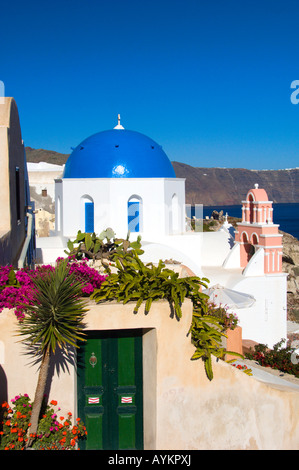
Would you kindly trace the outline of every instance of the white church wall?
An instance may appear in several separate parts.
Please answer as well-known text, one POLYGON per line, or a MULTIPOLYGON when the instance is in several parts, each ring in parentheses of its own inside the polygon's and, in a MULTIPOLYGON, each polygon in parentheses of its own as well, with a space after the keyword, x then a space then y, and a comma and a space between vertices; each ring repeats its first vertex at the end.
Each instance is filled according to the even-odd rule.
MULTIPOLYGON (((139 207, 141 214, 139 218, 139 231, 141 236, 145 233, 152 233, 154 232, 165 233, 165 221, 163 216, 164 204, 164 178, 143 178, 117 179, 115 178, 111 180, 111 190, 110 203, 113 210, 111 213, 111 221, 110 225, 118 236, 122 237, 126 236, 128 229, 128 202, 131 197, 137 198, 140 202, 139 207)), ((136 216, 136 223, 138 222, 136 216)))
POLYGON ((182 235, 176 235, 162 236, 157 234, 150 239, 141 239, 144 244, 142 248, 145 249, 144 260, 156 262, 160 260, 171 259, 185 265, 197 276, 202 276, 201 262, 202 244, 203 236, 202 232, 189 232, 182 235))
POLYGON ((228 269, 235 269, 240 267, 240 244, 237 244, 233 246, 233 247, 229 252, 223 264, 223 268, 228 269))
POLYGON ((56 181, 56 201, 60 193, 62 196, 61 214, 62 222, 62 234, 66 237, 72 238, 76 236, 78 230, 85 231, 84 201, 94 201, 94 209, 95 231, 101 231, 109 225, 109 197, 110 191, 109 180, 101 179, 80 179, 78 184, 78 180, 72 179, 64 179, 60 182, 56 181))
POLYGON ((261 343, 266 344, 271 348, 282 339, 287 339, 287 325, 286 318, 287 314, 286 301, 286 275, 280 275, 257 277, 243 277, 239 282, 234 285, 233 289, 245 293, 253 295, 256 301, 252 307, 245 309, 236 309, 235 312, 239 318, 243 339, 249 339, 261 343))
POLYGON ((185 179, 175 178, 177 179, 166 179, 164 188, 165 192, 164 198, 165 200, 165 210, 166 230, 166 234, 177 234, 185 232, 185 179))
MULTIPOLYGON (((178 262, 188 267, 190 271, 194 273, 194 275, 198 276, 203 277, 203 274, 199 265, 194 258, 194 255, 192 258, 192 248, 187 254, 183 247, 179 248, 176 244, 172 245, 165 240, 165 244, 159 243, 146 243, 142 244, 142 249, 144 250, 144 254, 140 256, 143 262, 149 262, 158 263, 160 259, 164 262, 166 261, 170 261, 170 265, 174 261, 178 262)), ((174 269, 177 264, 173 264, 174 269)))
POLYGON ((245 276, 259 276, 264 275, 264 259, 265 253, 264 255, 264 250, 261 246, 252 257, 249 261, 246 267, 243 272, 244 277, 245 276))
POLYGON ((203 232, 203 244, 201 261, 201 265, 206 266, 221 266, 224 262, 231 250, 231 238, 229 234, 225 231, 219 231, 215 232, 203 232))
POLYGON ((102 179, 66 179, 55 181, 56 195, 56 209, 59 204, 58 199, 60 199, 61 222, 56 222, 56 229, 66 237, 75 237, 78 230, 85 231, 85 224, 84 203, 89 201, 94 203, 94 232, 99 233, 107 227, 111 227, 119 237, 125 237, 128 232, 128 202, 132 197, 139 201, 139 233, 147 237, 155 234, 164 236, 171 231, 172 195, 177 194, 177 230, 181 233, 184 226, 184 201, 183 192, 184 180, 170 181, 164 178, 137 178, 125 179, 120 178, 102 179))

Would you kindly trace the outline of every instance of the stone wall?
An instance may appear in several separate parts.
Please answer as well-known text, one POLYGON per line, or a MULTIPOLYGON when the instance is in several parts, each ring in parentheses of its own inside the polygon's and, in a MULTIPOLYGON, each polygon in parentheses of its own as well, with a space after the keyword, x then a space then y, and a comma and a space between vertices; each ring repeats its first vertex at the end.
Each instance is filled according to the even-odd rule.
POLYGON ((287 289, 288 295, 288 319, 299 323, 299 242, 296 238, 289 234, 283 232, 283 271, 288 273, 287 289))

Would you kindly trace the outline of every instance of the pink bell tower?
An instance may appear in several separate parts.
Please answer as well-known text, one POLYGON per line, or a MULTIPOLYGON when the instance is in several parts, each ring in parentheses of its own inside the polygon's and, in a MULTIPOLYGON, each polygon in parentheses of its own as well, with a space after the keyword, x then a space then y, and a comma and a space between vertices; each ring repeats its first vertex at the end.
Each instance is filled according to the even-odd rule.
POLYGON ((264 274, 275 274, 282 273, 282 236, 278 231, 279 225, 273 224, 273 214, 272 201, 269 201, 266 191, 258 187, 256 183, 254 189, 250 189, 246 196, 246 200, 242 202, 242 222, 237 224, 238 228, 235 234, 235 241, 240 244, 240 257, 241 267, 245 268, 252 257, 261 247, 264 251, 264 274))

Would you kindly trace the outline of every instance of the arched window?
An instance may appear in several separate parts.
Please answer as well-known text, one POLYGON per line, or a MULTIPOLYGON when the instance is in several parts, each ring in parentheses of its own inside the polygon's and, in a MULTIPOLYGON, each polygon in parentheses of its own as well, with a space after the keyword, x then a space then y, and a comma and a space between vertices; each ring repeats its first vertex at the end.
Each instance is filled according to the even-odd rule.
POLYGON ((94 203, 93 199, 89 196, 85 195, 81 197, 81 230, 82 230, 87 233, 93 233, 94 231, 94 203))
POLYGON ((128 203, 128 208, 127 206, 128 214, 128 230, 131 232, 139 232, 143 230, 143 207, 142 198, 137 195, 133 195, 129 198, 128 203))
POLYGON ((249 239, 248 241, 248 237, 247 232, 242 232, 241 239, 241 241, 243 244, 248 243, 249 239))
POLYGON ((254 200, 252 195, 250 194, 248 198, 249 206, 249 222, 252 223, 254 222, 254 206, 253 202, 254 200))
POLYGON ((253 245, 257 246, 259 242, 258 239, 258 237, 256 233, 253 233, 251 239, 253 245))
POLYGON ((244 254, 245 258, 242 259, 246 259, 246 262, 247 264, 255 252, 255 248, 254 247, 250 242, 248 236, 249 235, 245 232, 243 232, 241 238, 243 249, 244 254))

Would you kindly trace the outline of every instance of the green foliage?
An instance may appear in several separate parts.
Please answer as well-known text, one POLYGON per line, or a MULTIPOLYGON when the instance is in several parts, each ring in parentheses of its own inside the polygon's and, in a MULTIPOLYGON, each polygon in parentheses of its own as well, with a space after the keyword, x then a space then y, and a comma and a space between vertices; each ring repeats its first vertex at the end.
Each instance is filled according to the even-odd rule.
POLYGON ((164 263, 160 260, 157 267, 152 263, 144 264, 139 257, 143 252, 140 237, 134 242, 129 242, 129 234, 126 239, 117 239, 113 230, 107 229, 101 233, 99 237, 94 234, 78 233, 76 238, 73 242, 69 241, 68 246, 70 251, 66 253, 77 258, 84 256, 95 261, 100 259, 109 275, 102 284, 100 289, 96 289, 90 297, 97 302, 115 300, 124 304, 131 302, 135 303, 133 311, 136 315, 141 305, 145 302, 145 315, 149 312, 153 302, 160 300, 167 300, 173 313, 177 318, 181 318, 182 314, 181 306, 186 298, 192 299, 194 310, 190 332, 192 342, 196 349, 191 360, 202 358, 205 364, 205 369, 208 377, 211 381, 213 376, 211 359, 213 355, 218 358, 223 358, 224 354, 230 354, 222 346, 222 339, 227 328, 234 328, 237 323, 236 317, 220 308, 207 304, 208 297, 201 292, 201 287, 207 288, 208 279, 195 277, 179 278, 179 274, 170 269, 166 268, 164 263), (116 272, 111 272, 110 263, 116 268, 116 272))
MULTIPOLYGON (((69 351, 68 346, 77 347, 77 341, 84 338, 84 328, 83 319, 87 310, 85 301, 81 300, 82 290, 82 284, 76 280, 75 273, 71 273, 66 260, 60 260, 54 270, 50 270, 31 279, 35 288, 34 301, 33 305, 26 305, 26 313, 23 319, 19 323, 19 334, 25 338, 24 342, 30 351, 41 356, 41 363, 31 416, 32 434, 37 433, 42 403, 49 371, 50 357, 58 348, 68 355, 69 351)), ((32 436, 26 443, 26 447, 31 447, 33 442, 32 436)))
POLYGON ((235 352, 226 350, 222 345, 222 339, 228 336, 224 333, 229 329, 234 329, 237 325, 238 321, 236 316, 231 313, 228 313, 225 308, 207 302, 208 296, 206 296, 204 301, 196 296, 191 297, 193 304, 193 312, 192 321, 189 332, 190 331, 192 343, 196 349, 190 360, 202 359, 204 361, 206 374, 210 381, 213 379, 212 361, 212 356, 214 356, 218 359, 223 359, 225 355, 233 354, 243 358, 243 356, 235 352))
POLYGON ((126 239, 117 238, 114 232, 111 228, 107 228, 98 236, 94 233, 84 233, 79 230, 74 241, 69 240, 67 246, 69 251, 65 250, 65 253, 70 257, 74 257, 79 260, 83 257, 93 260, 93 261, 100 260, 109 272, 109 264, 116 253, 119 256, 126 255, 130 255, 130 252, 133 251, 138 254, 142 254, 144 250, 141 250, 140 237, 134 242, 129 242, 129 233, 126 239))
POLYGON ((86 304, 80 297, 82 294, 82 287, 81 283, 77 281, 74 274, 69 274, 69 268, 65 261, 60 261, 53 271, 49 271, 42 276, 32 277, 32 281, 36 289, 34 305, 26 305, 26 314, 23 320, 19 324, 19 334, 25 337, 25 343, 32 347, 36 347, 40 352, 51 351, 54 353, 57 346, 61 348, 68 344, 76 347, 77 340, 82 338, 84 326, 83 322, 83 318, 86 312, 86 304))
POLYGON ((0 292, 4 290, 7 287, 20 287, 20 283, 17 279, 15 272, 12 266, 4 266, 6 267, 1 267, 0 292))
POLYGON ((152 263, 144 264, 140 259, 136 252, 132 251, 129 257, 123 253, 116 254, 113 259, 118 272, 112 274, 104 281, 99 290, 95 290, 91 297, 96 301, 115 299, 124 304, 128 302, 135 302, 134 313, 137 313, 142 303, 145 302, 145 313, 147 314, 151 308, 152 302, 163 299, 168 301, 175 314, 180 319, 182 315, 181 306, 186 297, 191 297, 196 295, 198 299, 203 300, 206 296, 198 291, 200 287, 207 285, 197 277, 179 278, 179 275, 172 270, 165 268, 165 264, 160 260, 158 266, 154 266, 152 263))
POLYGON ((209 308, 208 306, 209 314, 210 315, 219 320, 219 326, 220 324, 222 328, 222 332, 223 331, 229 330, 227 329, 233 330, 237 327, 238 323, 238 319, 236 315, 236 314, 233 313, 228 311, 228 307, 211 303, 209 303, 209 308))
POLYGON ((267 345, 263 344, 259 344, 254 346, 254 351, 245 354, 248 359, 257 361, 261 366, 274 368, 286 373, 291 374, 299 378, 299 366, 298 357, 292 360, 292 356, 295 349, 290 347, 281 347, 286 340, 282 340, 274 345, 273 349, 269 349, 267 345))
POLYGON ((228 352, 221 346, 222 340, 222 337, 227 336, 223 333, 220 321, 215 316, 207 314, 208 309, 205 305, 205 308, 198 308, 194 309, 190 330, 192 342, 195 347, 195 351, 191 359, 195 360, 200 358, 204 361, 206 373, 209 379, 212 380, 213 376, 212 365, 212 355, 220 359, 228 352))
POLYGON ((161 259, 156 267, 152 263, 144 264, 138 256, 140 248, 132 243, 130 251, 125 251, 118 247, 110 258, 118 272, 111 273, 102 284, 100 289, 94 291, 91 297, 97 302, 111 300, 116 300, 125 304, 129 302, 135 302, 134 313, 138 313, 140 306, 145 302, 145 315, 149 312, 153 302, 161 299, 167 300, 177 318, 181 318, 182 314, 181 306, 186 298, 191 299, 194 308, 192 322, 190 329, 191 340, 196 349, 191 359, 195 360, 201 358, 204 362, 207 375, 211 381, 213 377, 212 364, 212 355, 218 358, 223 358, 224 354, 230 354, 221 345, 225 329, 235 324, 231 317, 226 314, 215 309, 208 304, 208 296, 201 292, 201 287, 207 288, 208 279, 201 279, 195 276, 180 278, 178 273, 166 268, 161 259))

